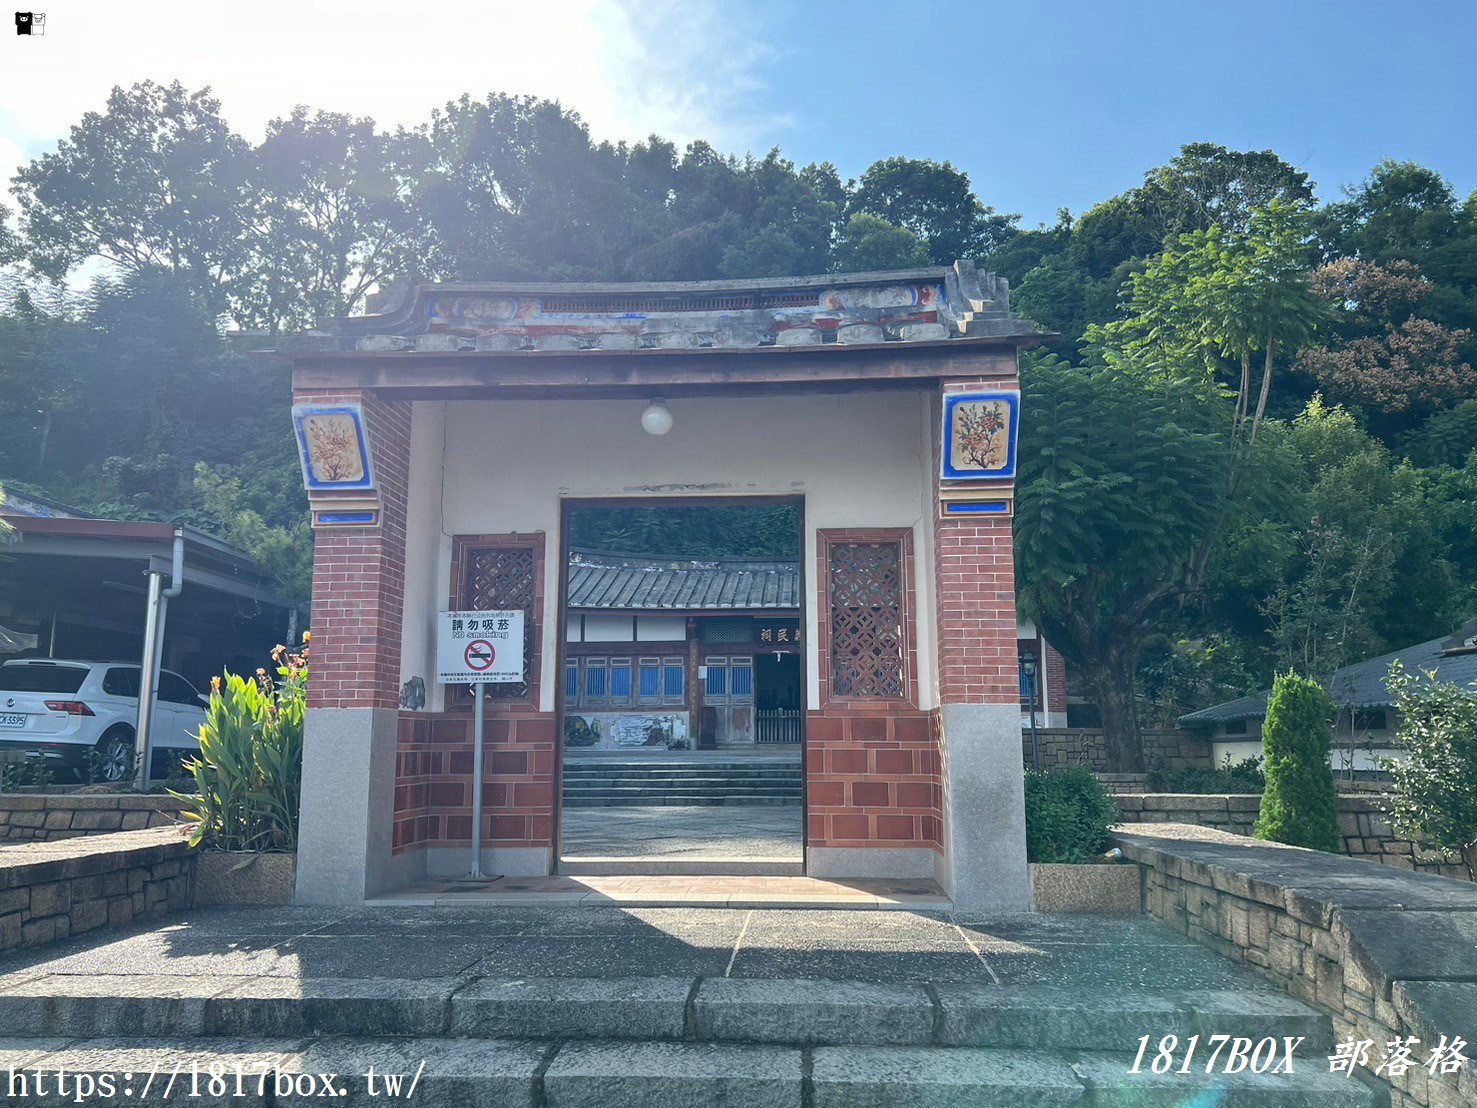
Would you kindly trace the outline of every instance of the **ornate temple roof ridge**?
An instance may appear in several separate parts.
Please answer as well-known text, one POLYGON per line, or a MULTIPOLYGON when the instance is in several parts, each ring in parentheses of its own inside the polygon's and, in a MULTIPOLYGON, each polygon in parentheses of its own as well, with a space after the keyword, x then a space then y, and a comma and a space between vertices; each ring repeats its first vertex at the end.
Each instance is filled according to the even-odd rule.
POLYGON ((1008 281, 963 259, 952 265, 893 271, 714 281, 616 283, 476 282, 404 284, 377 298, 373 314, 329 320, 300 338, 316 349, 371 352, 556 351, 819 346, 827 344, 856 345, 977 338, 1004 340, 1039 336, 1037 325, 1011 312, 1008 281))

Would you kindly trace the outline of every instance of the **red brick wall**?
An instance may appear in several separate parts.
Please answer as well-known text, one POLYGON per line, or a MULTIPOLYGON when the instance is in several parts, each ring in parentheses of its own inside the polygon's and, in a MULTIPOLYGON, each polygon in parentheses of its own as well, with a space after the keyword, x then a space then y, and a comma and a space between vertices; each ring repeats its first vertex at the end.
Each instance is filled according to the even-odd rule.
POLYGON ((1066 665, 1063 657, 1045 639, 1041 640, 1044 649, 1046 680, 1044 710, 1049 713, 1065 713, 1067 709, 1066 665))
MULTIPOLYGON (((535 597, 529 631, 534 645, 528 700, 484 700, 484 847, 550 847, 553 842, 555 803, 556 715, 538 711, 544 592, 545 538, 542 534, 455 536, 448 603, 452 609, 463 608, 464 556, 477 546, 525 546, 535 550, 535 597)), ((471 847, 471 786, 474 751, 471 703, 448 690, 445 713, 401 712, 400 720, 395 797, 393 853, 420 847, 471 847)))
POLYGON ((806 737, 807 835, 810 847, 940 847, 941 796, 935 714, 901 706, 888 714, 849 714, 843 709, 808 712, 806 737))
POLYGON ((361 403, 382 510, 379 527, 322 529, 315 533, 311 629, 312 680, 309 685, 309 706, 327 708, 398 707, 411 423, 411 406, 408 402, 382 400, 370 391, 315 392, 299 389, 293 398, 300 403, 361 403))
POLYGON ((808 713, 806 737, 807 837, 810 847, 927 847, 939 850, 941 803, 938 750, 932 713, 919 710, 916 616, 916 569, 910 529, 855 528, 817 531, 816 589, 819 630, 815 658, 819 671, 821 709, 808 713), (842 699, 832 695, 829 572, 832 545, 855 542, 893 542, 901 544, 902 619, 907 695, 903 700, 842 699))
MULTIPOLYGON (((473 746, 471 713, 425 713, 401 712, 394 815, 393 853, 400 853, 419 846, 470 847, 473 746)), ((485 847, 549 847, 553 842, 555 758, 555 721, 552 713, 537 713, 525 706, 495 705, 486 703, 483 843, 485 847)))
MULTIPOLYGON (((1011 517, 969 515, 945 517, 935 508, 936 595, 940 700, 943 704, 1019 703, 1020 693, 1011 517)), ((943 394, 987 389, 1016 388, 1015 379, 942 381, 934 422, 938 436, 943 394)), ((935 444, 934 485, 938 487, 940 443, 935 444)))

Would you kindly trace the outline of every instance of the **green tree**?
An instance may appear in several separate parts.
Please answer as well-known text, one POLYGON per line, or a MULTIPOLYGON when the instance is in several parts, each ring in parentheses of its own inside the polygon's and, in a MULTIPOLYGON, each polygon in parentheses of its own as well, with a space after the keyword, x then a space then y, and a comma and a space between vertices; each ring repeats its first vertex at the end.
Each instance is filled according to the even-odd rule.
POLYGON ((72 297, 55 287, 31 289, 22 286, 11 289, 7 309, 0 316, 0 423, 7 431, 0 439, 0 470, 18 479, 41 480, 54 460, 51 456, 53 428, 77 408, 84 398, 85 357, 90 341, 85 328, 78 320, 77 306, 72 297))
POLYGON ((1321 684, 1291 672, 1276 677, 1263 726, 1264 765, 1267 783, 1254 833, 1256 838, 1335 853, 1340 849, 1336 789, 1330 762, 1332 740, 1330 724, 1335 708, 1321 684))
POLYGON ((1388 682, 1400 721, 1395 743, 1406 757, 1386 760, 1383 767, 1390 775, 1392 789, 1390 815, 1396 831, 1412 840, 1460 853, 1471 878, 1477 881, 1477 683, 1464 688, 1452 682, 1439 681, 1435 673, 1411 674, 1398 661, 1392 665, 1388 682))
POLYGON ((1294 209, 1275 202, 1269 209, 1251 214, 1245 234, 1232 234, 1217 227, 1183 236, 1177 249, 1167 251, 1131 279, 1127 300, 1129 317, 1089 333, 1096 342, 1181 365, 1200 364, 1212 380, 1229 370, 1236 396, 1232 427, 1232 442, 1253 444, 1266 414, 1279 350, 1293 353, 1314 334, 1330 312, 1327 303, 1312 289, 1309 277, 1310 249, 1306 219, 1294 209), (1254 385, 1254 363, 1260 353, 1262 364, 1259 387, 1254 385))
POLYGON ((928 265, 930 260, 927 245, 909 230, 889 224, 880 218, 864 213, 855 213, 849 219, 835 250, 835 267, 840 272, 862 272, 912 268, 928 265))
POLYGON ((1109 767, 1121 772, 1143 769, 1134 688, 1140 650, 1198 589, 1205 562, 1201 548, 1212 542, 1226 509, 1229 456, 1228 403, 1202 376, 1170 373, 1154 363, 1129 360, 1107 351, 1104 365, 1079 369, 1055 358, 1023 361, 1015 553, 1022 607, 1091 686, 1102 715, 1109 767))
POLYGON ((974 193, 967 174, 954 168, 950 162, 895 157, 878 161, 867 169, 851 195, 849 213, 872 215, 895 227, 903 228, 924 241, 934 264, 947 265, 958 259, 983 258, 1012 237, 1019 215, 1005 215, 981 203, 974 193))
POLYGON ((1141 192, 1144 213, 1165 246, 1182 234, 1217 227, 1233 235, 1250 232, 1259 212, 1276 205, 1297 210, 1311 209, 1315 196, 1308 174, 1292 166, 1272 151, 1233 151, 1215 143, 1188 143, 1167 165, 1148 171, 1141 192))
MULTIPOLYGON (((1451 329, 1477 328, 1477 193, 1460 202, 1450 184, 1439 172, 1410 162, 1384 161, 1375 167, 1367 179, 1349 190, 1345 200, 1328 205, 1319 215, 1319 238, 1327 259, 1356 258, 1385 267, 1398 260, 1413 263, 1433 285, 1422 305, 1422 316, 1451 329)), ((1469 341, 1465 355, 1467 361, 1477 361, 1477 351, 1469 341)))
POLYGON ((177 82, 164 86, 147 80, 126 90, 115 86, 102 113, 88 112, 53 153, 43 155, 16 173, 14 191, 19 198, 27 259, 36 272, 58 280, 88 258, 99 258, 132 273, 159 268, 183 277, 223 308, 225 287, 248 262, 247 244, 253 205, 250 146, 227 126, 209 89, 190 93, 177 82))
POLYGON ((202 461, 195 466, 194 491, 214 525, 210 528, 227 542, 244 552, 272 576, 282 594, 305 610, 310 599, 313 564, 313 538, 305 512, 290 526, 270 525, 257 510, 247 506, 247 499, 240 477, 225 475, 202 461))
POLYGON ((264 330, 307 329, 320 320, 361 310, 369 288, 415 271, 416 217, 407 200, 413 183, 401 156, 405 142, 377 131, 373 121, 330 112, 311 113, 301 105, 288 117, 271 121, 264 141, 254 150, 253 183, 260 200, 253 210, 249 247, 260 263, 247 267, 231 283, 232 314, 239 326, 264 330))

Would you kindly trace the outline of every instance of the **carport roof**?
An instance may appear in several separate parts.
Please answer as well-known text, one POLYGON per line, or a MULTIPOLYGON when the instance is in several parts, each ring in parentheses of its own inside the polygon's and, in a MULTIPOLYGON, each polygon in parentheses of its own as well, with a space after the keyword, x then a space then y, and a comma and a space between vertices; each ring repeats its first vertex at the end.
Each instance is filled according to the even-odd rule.
MULTIPOLYGON (((15 561, 34 558, 66 558, 104 561, 141 561, 166 571, 171 558, 175 525, 159 522, 31 516, 0 513, 14 531, 8 540, 0 539, 0 558, 15 561)), ((187 526, 180 528, 185 540, 184 582, 269 606, 290 609, 296 605, 274 589, 271 577, 244 552, 203 531, 187 526)))

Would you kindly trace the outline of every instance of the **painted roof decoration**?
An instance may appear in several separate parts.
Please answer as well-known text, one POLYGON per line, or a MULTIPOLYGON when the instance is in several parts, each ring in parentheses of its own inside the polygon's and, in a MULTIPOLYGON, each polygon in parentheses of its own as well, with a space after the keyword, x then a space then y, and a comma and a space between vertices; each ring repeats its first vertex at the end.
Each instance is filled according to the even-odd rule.
POLYGON ((978 273, 973 262, 959 261, 950 266, 898 271, 747 280, 662 283, 485 283, 404 285, 371 300, 371 314, 325 321, 318 329, 295 337, 289 348, 328 352, 562 352, 662 349, 789 347, 939 342, 961 339, 1006 339, 1040 334, 1034 323, 1011 313, 1008 281, 991 273, 978 273))
POLYGON ((799 608, 799 566, 798 561, 737 559, 662 559, 645 556, 571 550, 569 562, 567 608, 571 610, 782 610, 799 608))
MULTIPOLYGON (((1326 686, 1333 701, 1341 708, 1370 708, 1391 706, 1392 699, 1385 683, 1392 662, 1399 660, 1408 672, 1417 675, 1434 670, 1439 680, 1464 686, 1477 681, 1477 619, 1473 619, 1454 634, 1438 638, 1339 669, 1326 686)), ((1270 691, 1216 705, 1179 717, 1180 724, 1193 727, 1265 716, 1270 691)))

